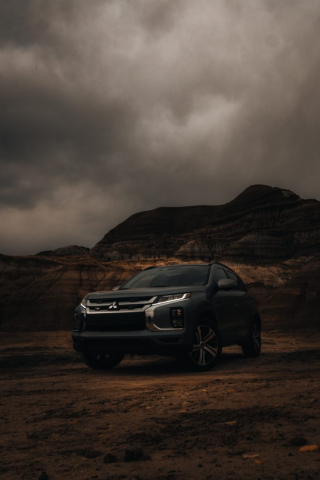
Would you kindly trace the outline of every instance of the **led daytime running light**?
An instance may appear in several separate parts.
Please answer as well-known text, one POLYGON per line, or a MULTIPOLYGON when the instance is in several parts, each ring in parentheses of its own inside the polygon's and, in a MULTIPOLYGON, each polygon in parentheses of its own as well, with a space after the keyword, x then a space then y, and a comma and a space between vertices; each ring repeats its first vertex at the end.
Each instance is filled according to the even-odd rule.
POLYGON ((157 302, 157 304, 162 303, 172 302, 178 300, 186 299, 190 298, 191 294, 192 293, 183 293, 181 294, 172 294, 164 295, 159 298, 157 302))

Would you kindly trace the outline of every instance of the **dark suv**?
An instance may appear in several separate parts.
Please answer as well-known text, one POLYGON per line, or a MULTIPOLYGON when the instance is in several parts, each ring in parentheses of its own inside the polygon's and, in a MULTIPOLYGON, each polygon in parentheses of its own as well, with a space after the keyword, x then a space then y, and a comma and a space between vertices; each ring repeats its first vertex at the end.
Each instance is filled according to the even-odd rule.
POLYGON ((209 370, 215 365, 221 354, 222 347, 235 344, 241 345, 245 356, 258 357, 261 349, 261 321, 255 303, 241 279, 230 268, 218 263, 190 264, 156 267, 150 267, 137 274, 120 287, 116 287, 111 291, 94 292, 87 295, 74 312, 73 343, 75 350, 82 353, 85 363, 94 369, 109 369, 120 363, 125 354, 153 354, 174 356, 181 360, 194 370, 201 371, 209 370))

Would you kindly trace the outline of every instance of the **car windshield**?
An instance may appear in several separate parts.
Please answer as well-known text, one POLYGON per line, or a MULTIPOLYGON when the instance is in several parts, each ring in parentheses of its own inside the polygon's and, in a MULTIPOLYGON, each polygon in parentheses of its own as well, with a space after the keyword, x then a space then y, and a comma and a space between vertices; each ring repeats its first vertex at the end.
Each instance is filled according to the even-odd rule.
POLYGON ((210 266, 206 265, 187 265, 185 266, 178 266, 158 267, 145 270, 136 275, 123 285, 120 289, 139 288, 173 287, 184 286, 202 286, 207 285, 210 271, 210 266))

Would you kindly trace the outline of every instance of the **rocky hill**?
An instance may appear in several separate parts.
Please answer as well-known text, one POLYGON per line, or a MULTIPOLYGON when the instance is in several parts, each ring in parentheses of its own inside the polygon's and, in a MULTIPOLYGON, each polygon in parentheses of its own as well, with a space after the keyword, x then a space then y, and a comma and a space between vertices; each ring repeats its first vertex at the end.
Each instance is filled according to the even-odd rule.
POLYGON ((222 259, 239 262, 265 264, 271 264, 277 261, 312 255, 320 251, 320 202, 313 200, 303 200, 291 191, 260 185, 253 185, 228 204, 219 206, 208 206, 161 208, 135 214, 109 232, 104 237, 90 252, 97 258, 115 260, 166 257, 176 257, 186 261, 200 258, 204 260, 222 259))
POLYGON ((0 296, 1 328, 7 330, 26 329, 30 330, 71 329, 73 310, 85 293, 95 290, 105 290, 123 282, 136 272, 152 264, 163 264, 215 259, 228 264, 243 277, 258 302, 266 328, 295 329, 320 329, 320 202, 313 200, 304 200, 288 190, 260 185, 255 185, 247 189, 227 205, 162 208, 135 214, 109 232, 90 252, 84 247, 70 246, 32 256, 18 257, 0 255, 0 296))

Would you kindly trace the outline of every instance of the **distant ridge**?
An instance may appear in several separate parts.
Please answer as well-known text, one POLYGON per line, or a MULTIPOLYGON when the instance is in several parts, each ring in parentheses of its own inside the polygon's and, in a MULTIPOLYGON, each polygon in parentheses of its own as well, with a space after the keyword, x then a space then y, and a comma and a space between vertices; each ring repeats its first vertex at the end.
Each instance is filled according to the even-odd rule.
POLYGON ((59 257, 70 256, 86 254, 88 253, 90 249, 86 247, 74 245, 70 245, 70 246, 61 247, 54 250, 44 251, 38 253, 35 255, 42 256, 55 256, 59 257))

